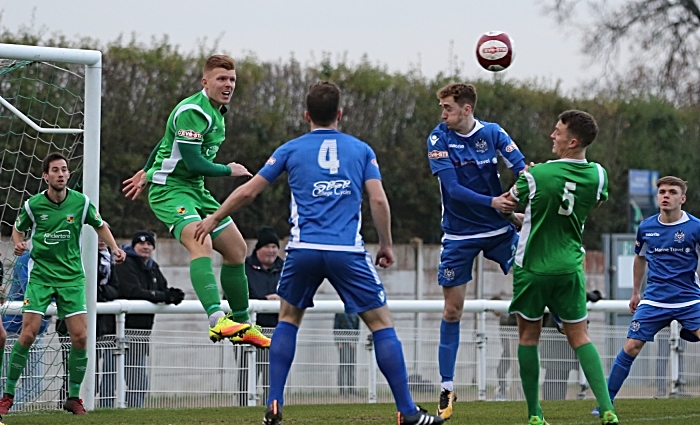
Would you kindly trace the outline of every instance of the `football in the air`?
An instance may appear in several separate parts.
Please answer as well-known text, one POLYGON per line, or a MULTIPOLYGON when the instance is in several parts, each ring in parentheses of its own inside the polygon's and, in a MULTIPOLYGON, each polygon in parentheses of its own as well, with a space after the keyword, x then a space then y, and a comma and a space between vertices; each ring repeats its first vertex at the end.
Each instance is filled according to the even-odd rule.
POLYGON ((512 63, 514 58, 513 41, 506 33, 494 31, 485 33, 479 38, 476 51, 478 63, 485 69, 489 71, 496 72, 502 71, 509 67, 512 63))

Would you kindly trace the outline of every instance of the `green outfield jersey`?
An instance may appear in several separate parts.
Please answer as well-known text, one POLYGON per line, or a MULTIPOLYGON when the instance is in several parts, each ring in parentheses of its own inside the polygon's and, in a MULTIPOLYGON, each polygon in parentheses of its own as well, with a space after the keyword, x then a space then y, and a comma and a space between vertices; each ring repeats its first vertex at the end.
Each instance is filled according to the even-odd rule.
POLYGON ((560 159, 531 167, 528 172, 523 173, 510 191, 511 196, 526 207, 525 216, 515 257, 516 264, 532 273, 553 275, 572 273, 582 266, 585 253, 582 244, 583 230, 586 218, 599 201, 605 201, 608 197, 608 183, 606 170, 598 164, 584 160, 560 159))
POLYGON ((177 105, 168 118, 165 131, 153 164, 147 171, 147 177, 150 182, 163 185, 204 185, 204 176, 189 171, 183 162, 178 143, 186 143, 200 145, 201 153, 205 159, 212 162, 225 138, 225 124, 224 115, 227 110, 227 106, 222 106, 218 109, 212 105, 204 90, 183 100, 177 105))
POLYGON ((81 234, 84 223, 96 228, 102 226, 103 222, 99 213, 88 197, 78 192, 68 189, 66 199, 58 205, 49 199, 46 191, 33 196, 25 202, 15 222, 15 228, 20 232, 30 231, 31 247, 29 266, 29 281, 49 286, 62 287, 85 285, 85 277, 81 255, 81 234))

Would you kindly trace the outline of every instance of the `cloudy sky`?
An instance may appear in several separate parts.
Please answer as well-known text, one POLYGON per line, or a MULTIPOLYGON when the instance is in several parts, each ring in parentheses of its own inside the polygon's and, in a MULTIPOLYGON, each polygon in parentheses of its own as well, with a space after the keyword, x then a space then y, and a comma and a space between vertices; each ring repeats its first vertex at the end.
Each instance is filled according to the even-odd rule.
POLYGON ((580 52, 579 32, 558 26, 553 15, 543 15, 544 0, 277 0, 207 2, 172 0, 119 0, 113 1, 77 0, 14 0, 0 3, 0 26, 14 32, 22 26, 39 28, 48 33, 59 32, 69 37, 89 36, 104 42, 115 40, 121 33, 128 40, 132 34, 145 43, 165 35, 183 51, 192 51, 205 40, 210 47, 218 39, 220 50, 238 57, 252 51, 261 60, 285 60, 292 55, 304 64, 329 53, 335 58, 343 56, 355 64, 365 55, 372 63, 384 65, 391 71, 403 72, 416 67, 428 78, 442 71, 449 71, 455 62, 467 78, 488 77, 491 73, 480 69, 475 60, 476 41, 483 32, 497 30, 507 32, 515 41, 516 60, 504 74, 507 79, 536 79, 551 86, 558 81, 566 92, 574 90, 601 70, 594 66, 587 66, 588 60, 580 52), (450 61, 451 53, 458 59, 450 61))

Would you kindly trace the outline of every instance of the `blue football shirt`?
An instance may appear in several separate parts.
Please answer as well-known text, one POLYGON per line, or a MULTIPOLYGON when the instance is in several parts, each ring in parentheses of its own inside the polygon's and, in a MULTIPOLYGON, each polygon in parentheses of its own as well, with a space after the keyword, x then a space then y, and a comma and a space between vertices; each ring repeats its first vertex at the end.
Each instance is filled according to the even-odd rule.
MULTIPOLYGON (((498 156, 502 157, 508 167, 517 173, 524 168, 523 155, 510 137, 498 124, 475 120, 475 126, 469 134, 461 135, 449 129, 445 123, 441 123, 432 131, 427 140, 428 156, 431 170, 434 175, 447 168, 455 168, 459 184, 479 194, 493 197, 500 196, 504 191, 501 186, 498 168, 498 156)), ((442 218, 442 228, 446 235, 471 236, 475 237, 488 236, 510 225, 508 221, 503 218, 498 211, 490 207, 473 203, 465 203, 452 198, 440 181, 443 211, 442 218)))
POLYGON ((258 173, 271 183, 286 170, 291 191, 290 218, 291 229, 288 250, 301 248, 338 251, 364 252, 364 244, 361 234, 361 207, 364 183, 371 179, 382 179, 375 154, 369 145, 354 137, 336 130, 318 129, 281 145, 258 173))
POLYGON ((647 278, 647 285, 641 303, 650 304, 659 307, 679 307, 700 302, 700 286, 696 272, 698 265, 698 258, 700 247, 700 220, 689 214, 683 212, 682 218, 676 222, 667 224, 659 221, 659 213, 643 221, 638 228, 636 240, 635 253, 646 258, 648 267, 647 278))

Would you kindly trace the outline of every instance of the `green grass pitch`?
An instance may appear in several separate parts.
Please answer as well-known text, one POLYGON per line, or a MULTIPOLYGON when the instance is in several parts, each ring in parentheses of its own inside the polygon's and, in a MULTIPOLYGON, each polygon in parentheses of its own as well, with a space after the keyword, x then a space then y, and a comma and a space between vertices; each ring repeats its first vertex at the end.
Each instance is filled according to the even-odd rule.
MULTIPOLYGON (((161 425, 260 424, 264 411, 262 407, 241 408, 240 407, 227 408, 195 409, 149 409, 99 410, 84 416, 74 416, 63 412, 15 413, 6 415, 3 419, 7 425, 49 424, 54 425, 121 425, 148 424, 161 425)), ((347 404, 343 405, 311 405, 285 406, 283 425, 349 424, 354 425, 370 424, 385 425, 395 425, 394 406, 389 404, 347 404)), ((692 425, 700 423, 700 399, 622 399, 617 401, 617 410, 622 424, 657 424, 692 425)), ((454 415, 447 425, 469 424, 488 425, 523 425, 527 423, 525 402, 456 402, 454 415)), ((542 403, 546 418, 550 425, 571 425, 600 424, 599 420, 589 414, 595 403, 591 400, 549 401, 542 403)), ((435 406, 425 406, 432 410, 435 406)))

